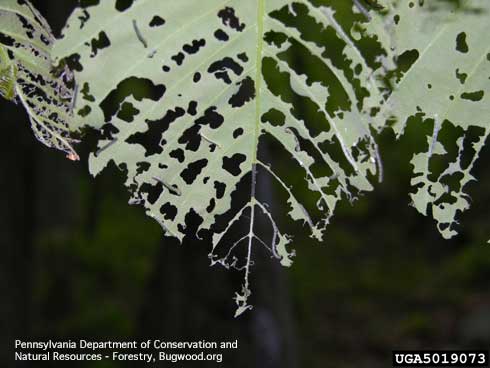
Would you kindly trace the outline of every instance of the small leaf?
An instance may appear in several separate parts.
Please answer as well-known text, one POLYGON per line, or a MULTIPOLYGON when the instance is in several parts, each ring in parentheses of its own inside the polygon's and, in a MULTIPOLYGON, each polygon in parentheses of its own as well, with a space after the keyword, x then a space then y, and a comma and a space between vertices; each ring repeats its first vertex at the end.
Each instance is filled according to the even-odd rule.
POLYGON ((72 147, 75 142, 70 136, 70 125, 72 118, 72 103, 75 96, 72 75, 67 69, 59 76, 54 75, 50 53, 55 39, 47 23, 39 12, 27 1, 19 2, 15 0, 0 0, 0 95, 8 100, 20 102, 28 113, 33 131, 37 139, 47 146, 66 152, 68 158, 72 160, 78 160, 78 156, 72 147))
POLYGON ((0 95, 4 98, 10 101, 15 100, 15 91, 16 75, 17 73, 15 64, 10 61, 8 57, 7 51, 0 44, 0 95))

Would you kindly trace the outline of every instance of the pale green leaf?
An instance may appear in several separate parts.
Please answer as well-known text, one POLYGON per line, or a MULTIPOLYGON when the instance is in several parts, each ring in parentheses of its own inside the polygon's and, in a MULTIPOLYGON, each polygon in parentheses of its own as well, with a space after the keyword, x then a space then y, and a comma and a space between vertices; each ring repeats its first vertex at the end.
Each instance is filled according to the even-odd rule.
POLYGON ((47 146, 61 150, 67 153, 67 157, 74 160, 79 159, 72 147, 74 140, 70 138, 70 124, 72 112, 72 104, 74 96, 73 87, 67 86, 67 80, 71 74, 68 70, 60 77, 53 75, 53 67, 50 54, 55 39, 47 23, 39 12, 27 1, 22 4, 15 0, 0 0, 0 95, 6 99, 21 103, 28 113, 33 131, 37 139, 47 146))
POLYGON ((357 23, 366 19, 351 2, 349 9, 358 20, 348 26, 337 23, 335 10, 321 1, 253 0, 159 1, 137 0, 127 9, 116 9, 117 2, 107 0, 74 12, 55 51, 58 61, 67 58, 73 64, 81 91, 76 107, 79 127, 87 125, 103 132, 97 151, 90 156, 90 171, 98 175, 111 161, 127 171, 127 185, 132 193, 131 203, 143 203, 148 214, 160 223, 167 233, 182 240, 186 233, 187 218, 194 213, 201 219, 198 231, 213 230, 213 246, 210 256, 212 264, 243 270, 245 277, 243 289, 237 296, 238 314, 248 309, 249 277, 255 246, 264 248, 287 267, 292 261, 291 238, 282 230, 267 203, 258 194, 261 177, 269 176, 287 195, 290 219, 304 224, 319 241, 340 199, 353 200, 358 193, 372 188, 367 176, 379 174, 380 164, 376 145, 370 132, 381 127, 384 121, 376 115, 385 98, 379 77, 385 72, 383 62, 368 64, 358 43, 363 28, 368 35, 374 31, 357 23), (312 208, 299 199, 293 186, 262 154, 261 147, 271 142, 282 148, 284 157, 303 169, 307 186, 318 200, 312 208), (290 57, 292 51, 299 52, 303 58, 326 75, 314 75, 306 68, 298 68, 290 57), (247 185, 248 200, 236 209, 232 204, 232 196, 240 185, 247 185), (298 107, 297 100, 302 100, 314 107, 316 118, 307 118, 298 107), (271 226, 270 239, 259 239, 256 228, 260 222, 271 226), (246 234, 234 234, 234 226, 245 219, 249 224, 246 234), (224 214, 228 225, 219 227, 216 220, 224 214), (322 164, 324 174, 315 173, 314 164, 322 164), (279 90, 273 86, 281 78, 286 86, 279 90), (239 248, 244 249, 245 260, 237 256, 239 248), (324 36, 312 36, 311 28, 324 36), (336 48, 329 47, 329 39, 335 42, 336 48), (322 214, 314 219, 310 211, 322 214), (197 176, 188 176, 192 168, 197 176), (225 238, 234 238, 231 245, 225 238))
POLYGON ((421 117, 424 124, 430 124, 432 134, 428 136, 425 152, 415 154, 411 162, 414 167, 414 176, 411 180, 416 192, 411 195, 414 207, 425 216, 430 212, 436 221, 441 234, 446 238, 456 235, 457 214, 469 208, 470 200, 464 190, 468 183, 476 179, 470 174, 490 131, 490 45, 488 41, 490 4, 487 0, 468 0, 459 2, 439 1, 393 1, 385 21, 390 30, 386 36, 394 46, 393 55, 399 57, 410 52, 412 56, 411 64, 406 72, 398 76, 394 82, 394 90, 386 105, 396 119, 395 131, 400 137, 413 116, 421 117), (456 145, 453 156, 449 158, 446 145, 456 145), (437 167, 433 162, 445 160, 443 169, 437 167), (441 136, 456 136, 442 143, 441 136), (463 152, 469 157, 464 161, 463 152))

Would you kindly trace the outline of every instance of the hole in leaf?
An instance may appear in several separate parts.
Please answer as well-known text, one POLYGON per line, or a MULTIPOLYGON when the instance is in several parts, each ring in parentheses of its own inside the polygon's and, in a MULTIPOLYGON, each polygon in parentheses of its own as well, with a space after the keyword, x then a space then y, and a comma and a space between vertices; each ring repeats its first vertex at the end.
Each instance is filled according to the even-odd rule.
POLYGON ((467 53, 469 50, 466 40, 466 33, 464 32, 460 32, 462 33, 459 33, 456 39, 456 50, 462 53, 467 53))

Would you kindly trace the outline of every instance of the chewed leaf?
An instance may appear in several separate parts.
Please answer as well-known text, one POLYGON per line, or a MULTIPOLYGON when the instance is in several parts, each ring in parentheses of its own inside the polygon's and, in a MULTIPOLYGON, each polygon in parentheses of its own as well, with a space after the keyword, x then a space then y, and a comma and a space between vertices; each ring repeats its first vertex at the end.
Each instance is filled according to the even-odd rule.
POLYGON ((59 76, 53 75, 53 67, 50 54, 54 42, 54 38, 48 25, 44 19, 28 1, 0 0, 0 95, 6 99, 21 103, 28 113, 33 131, 37 139, 47 146, 64 151, 69 159, 77 160, 78 156, 72 147, 74 140, 70 138, 70 125, 72 117, 72 105, 74 97, 74 85, 71 74, 68 70, 59 76))
MULTIPOLYGON (((415 155, 412 161, 415 176, 411 182, 417 190, 411 196, 416 210, 425 215, 431 212, 444 238, 450 238, 456 234, 457 214, 469 208, 469 197, 464 192, 465 186, 474 179, 471 172, 486 141, 490 132, 490 46, 488 42, 488 21, 490 14, 490 2, 483 0, 463 1, 458 8, 453 2, 433 1, 396 1, 386 17, 390 26, 389 37, 395 47, 394 54, 410 64, 394 77, 394 91, 388 100, 391 111, 397 121, 394 129, 398 135, 402 135, 410 121, 422 120, 425 126, 429 125, 426 150, 415 155), (468 158, 463 160, 463 152, 468 158)), ((423 131, 424 126, 419 126, 418 130, 423 131)))
POLYGON ((257 189, 261 177, 269 176, 286 195, 291 219, 304 225, 313 237, 320 240, 339 199, 353 200, 360 192, 372 189, 367 176, 378 174, 380 166, 377 148, 370 132, 382 126, 384 121, 376 116, 386 97, 379 78, 386 70, 384 64, 374 59, 367 60, 358 35, 350 31, 366 20, 352 3, 343 10, 351 12, 351 24, 339 24, 334 9, 316 1, 258 0, 157 1, 137 0, 129 8, 119 9, 115 0, 75 10, 64 32, 64 37, 55 47, 56 58, 72 62, 81 91, 75 107, 79 126, 88 125, 102 132, 98 148, 90 157, 90 171, 99 174, 111 161, 127 171, 127 184, 133 195, 131 202, 144 204, 148 214, 162 225, 167 234, 182 240, 186 233, 189 218, 198 218, 198 234, 203 230, 214 231, 210 262, 243 271, 245 275, 243 288, 236 298, 239 314, 249 309, 249 275, 254 254, 253 247, 262 247, 286 267, 292 263, 291 237, 287 235, 257 189), (278 167, 267 160, 260 147, 273 144, 283 151, 283 156, 304 170, 305 187, 318 198, 316 206, 303 203, 289 178, 282 176, 278 167), (232 195, 245 184, 249 199, 236 208, 232 204, 232 195), (257 230, 258 221, 270 225, 270 239, 260 239, 257 230), (322 73, 314 73, 311 68, 299 67, 291 55, 297 55, 322 73), (244 220, 248 222, 248 232, 234 236, 235 225, 244 220), (220 216, 228 218, 226 228, 216 223, 220 216), (314 114, 306 115, 301 105, 310 107, 314 114))

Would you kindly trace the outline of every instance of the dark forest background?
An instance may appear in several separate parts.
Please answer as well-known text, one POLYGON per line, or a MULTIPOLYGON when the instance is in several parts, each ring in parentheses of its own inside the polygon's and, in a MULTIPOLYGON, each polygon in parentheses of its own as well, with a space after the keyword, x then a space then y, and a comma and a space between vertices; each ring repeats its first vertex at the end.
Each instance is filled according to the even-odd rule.
MULTIPOLYGON (((88 175, 86 160, 92 141, 79 147, 83 161, 74 163, 37 142, 31 132, 26 114, 21 106, 0 100, 0 114, 3 140, 0 150, 0 296, 0 367, 31 367, 13 361, 14 338, 54 340, 84 338, 94 340, 148 338, 175 340, 239 340, 239 350, 225 353, 223 366, 270 368, 377 367, 390 366, 392 349, 488 348, 490 340, 490 295, 488 291, 490 260, 488 217, 490 194, 489 149, 484 150, 474 173, 480 179, 468 186, 473 201, 471 210, 461 216, 460 235, 449 241, 442 240, 432 220, 420 216, 409 205, 410 159, 413 146, 425 139, 414 128, 398 143, 388 131, 379 138, 385 169, 385 180, 351 206, 344 202, 332 221, 323 244, 313 243, 304 232, 295 235, 297 256, 291 269, 282 268, 266 257, 257 261, 252 280, 254 310, 235 320, 233 294, 240 286, 241 276, 220 268, 210 268, 207 257, 210 246, 191 237, 183 244, 164 238, 158 224, 145 216, 141 208, 128 206, 122 175, 117 169, 109 170, 95 179, 88 175)), ((77 1, 39 1, 31 1, 46 17, 57 35, 77 1)), ((122 364, 104 362, 100 364, 68 365, 86 367, 127 367, 122 364)))

